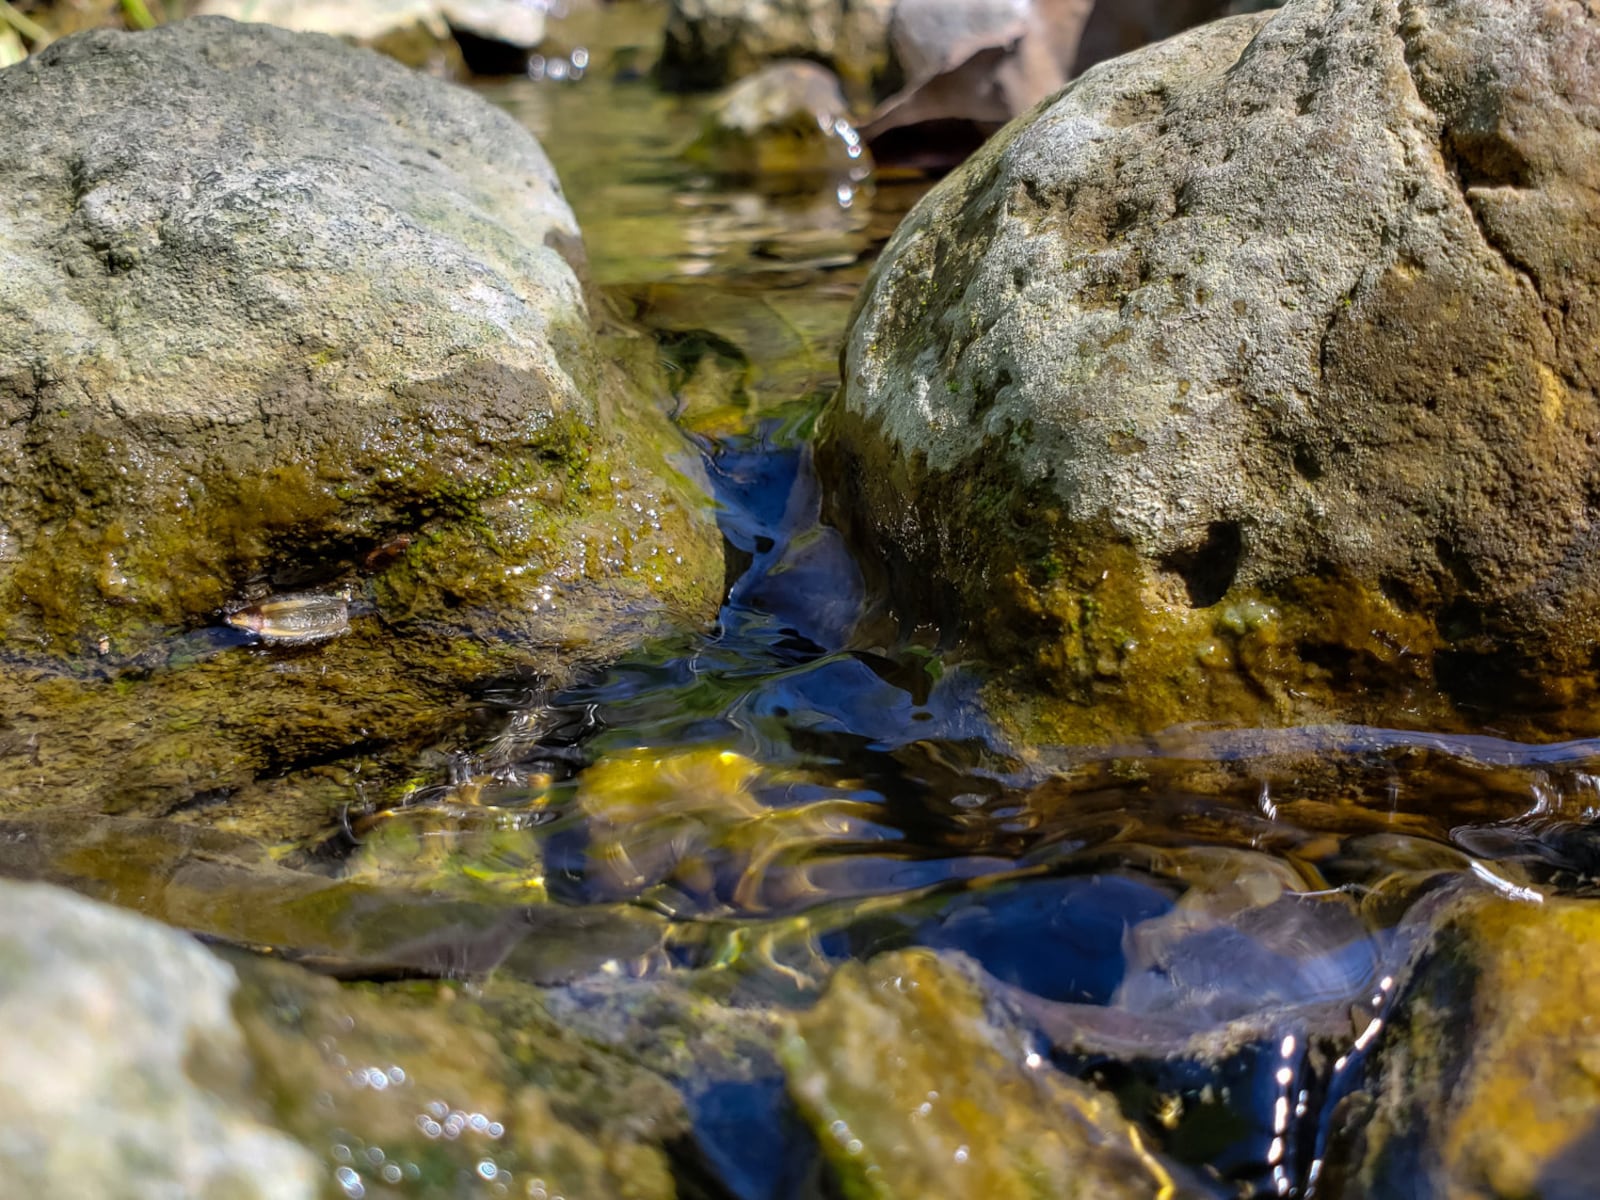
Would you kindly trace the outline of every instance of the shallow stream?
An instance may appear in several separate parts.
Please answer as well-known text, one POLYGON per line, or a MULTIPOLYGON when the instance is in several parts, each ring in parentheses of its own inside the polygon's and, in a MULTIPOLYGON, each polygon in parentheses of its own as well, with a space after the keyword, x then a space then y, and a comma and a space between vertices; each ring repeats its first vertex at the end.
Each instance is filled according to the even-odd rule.
MULTIPOLYGON (((661 96, 646 78, 656 17, 630 25, 621 6, 607 10, 606 41, 576 17, 563 26, 573 51, 542 77, 479 85, 538 135, 556 164, 585 235, 596 297, 655 337, 675 388, 680 423, 714 486, 731 562, 727 597, 714 629, 676 634, 564 692, 509 686, 474 695, 468 733, 425 754, 400 806, 362 813, 358 787, 339 826, 286 862, 283 879, 315 880, 324 907, 229 881, 229 845, 197 830, 194 848, 213 875, 179 885, 171 858, 152 852, 151 881, 115 897, 237 945, 258 945, 354 979, 467 972, 497 960, 544 986, 597 970, 616 978, 722 979, 722 997, 787 1007, 810 1004, 839 962, 910 945, 965 951, 1000 981, 1047 1002, 1105 1010, 1105 1043, 1161 1048, 1221 1022, 1261 1022, 1213 1071, 1137 1069, 1093 1046, 1055 1048, 1059 1065, 1108 1084, 1154 1142, 1222 1195, 1313 1195, 1330 1112, 1384 1017, 1409 912, 1421 897, 1460 880, 1513 898, 1592 893, 1599 856, 1600 742, 1531 746, 1497 737, 1356 728, 1247 732, 1194 728, 1153 732, 1139 744, 1048 752, 1007 747, 979 706, 977 669, 950 632, 900 629, 821 512, 810 449, 815 418, 837 380, 837 352, 851 303, 876 251, 927 181, 880 178, 872 186, 777 197, 703 178, 677 160, 704 102, 661 96), (1331 1063, 1315 1060, 1283 1022, 1331 1006, 1348 1016, 1347 1050, 1331 1063), (502 915, 544 908, 538 949, 517 950, 502 915)), ((696 1145, 682 1194, 766 1198, 830 1194, 811 1135, 782 1110, 782 1079, 759 1078, 695 1094, 696 1145)))

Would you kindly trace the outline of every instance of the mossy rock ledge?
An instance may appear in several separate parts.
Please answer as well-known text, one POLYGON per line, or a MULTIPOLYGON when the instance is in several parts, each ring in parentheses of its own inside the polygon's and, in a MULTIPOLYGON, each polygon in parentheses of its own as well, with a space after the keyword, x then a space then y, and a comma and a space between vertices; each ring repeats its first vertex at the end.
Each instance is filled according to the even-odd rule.
POLYGON ((66 39, 0 74, 0 643, 6 716, 0 735, 0 808, 79 801, 124 809, 209 789, 216 797, 309 760, 436 733, 462 682, 505 672, 556 683, 666 625, 710 620, 721 597, 721 545, 697 460, 663 414, 664 385, 649 342, 590 316, 578 229, 547 158, 529 133, 481 99, 329 38, 203 17, 136 34, 96 31, 66 39), (229 607, 266 593, 343 591, 351 597, 349 632, 321 645, 261 651, 221 648, 205 634, 229 607))
POLYGON ((824 417, 820 459, 836 519, 884 570, 909 617, 960 628, 1002 672, 993 696, 1020 733, 1039 740, 1088 741, 1196 721, 1254 724, 1335 720, 1454 727, 1494 720, 1524 733, 1593 732, 1600 607, 1600 65, 1600 18, 1591 7, 1474 0, 1292 0, 1279 11, 1225 19, 1099 66, 1003 132, 920 203, 896 234, 858 303, 847 340, 843 389, 824 417))

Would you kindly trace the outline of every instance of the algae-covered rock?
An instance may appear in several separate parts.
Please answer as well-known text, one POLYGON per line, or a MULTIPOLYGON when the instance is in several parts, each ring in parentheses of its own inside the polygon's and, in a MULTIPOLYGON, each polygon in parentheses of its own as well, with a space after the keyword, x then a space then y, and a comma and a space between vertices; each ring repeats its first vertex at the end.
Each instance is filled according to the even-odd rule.
POLYGON ((604 369, 581 291, 578 232, 544 153, 511 119, 470 96, 329 40, 203 19, 132 36, 99 31, 64 41, 0 77, 10 123, 3 141, 8 210, 0 396, 13 417, 0 459, 5 465, 7 635, 76 643, 204 620, 258 579, 282 586, 354 572, 386 621, 442 620, 459 629, 513 627, 587 583, 608 579, 612 605, 704 601, 693 571, 665 569, 675 534, 689 553, 707 536, 664 459, 660 419, 604 369), (648 500, 656 515, 640 520, 631 502, 648 500), (600 462, 626 434, 624 458, 600 462))
MULTIPOLYGON (((71 814, 0 819, 0 875, 58 883, 221 942, 277 953, 345 978, 480 977, 499 967, 532 983, 553 984, 606 971, 620 961, 639 962, 658 956, 668 928, 663 918, 634 906, 570 906, 542 903, 542 879, 536 874, 523 886, 461 867, 395 878, 359 871, 340 878, 275 862, 266 843, 219 830, 167 821, 71 814)), ((533 848, 524 830, 523 846, 533 848)))
POLYGON ((20 1196, 224 1196, 248 1200, 298 1200, 319 1194, 312 1156, 255 1112, 246 1045, 229 1006, 237 982, 232 970, 190 938, 150 921, 45 885, 0 881, 0 902, 7 918, 0 932, 0 1169, 7 1193, 20 1196))
POLYGON ((837 80, 827 69, 806 60, 774 62, 732 86, 713 104, 703 121, 701 132, 685 152, 687 160, 725 176, 832 177, 863 179, 871 167, 837 80))
POLYGON ((1449 720, 1461 709, 1559 708, 1590 692, 1600 576, 1594 516, 1600 203, 1596 203, 1600 20, 1580 6, 1296 0, 1277 12, 1222 20, 1094 69, 947 179, 901 226, 859 302, 846 351, 843 391, 825 419, 823 469, 838 488, 834 513, 887 568, 918 617, 949 612, 1029 689, 1041 685, 1048 698, 1016 724, 1071 741, 1188 721, 1449 720))
POLYGON ((966 1194, 1004 1199, 1032 1197, 1139 1197, 1188 1195, 1188 1188, 1144 1146, 1111 1097, 1058 1072, 1036 1052, 1023 1028, 987 1002, 977 971, 960 955, 945 959, 925 951, 900 951, 840 968, 818 1006, 794 1020, 781 1052, 793 1095, 818 1135, 849 1196, 887 1198, 966 1194))
POLYGON ((347 1195, 429 1197, 558 1195, 670 1200, 676 1193, 664 1144, 682 1133, 686 1125, 681 1102, 672 1088, 654 1075, 566 1036, 534 1010, 521 1012, 521 1021, 449 989, 345 986, 278 964, 240 960, 243 983, 235 1008, 257 1066, 258 1088, 284 1125, 322 1153, 324 1171, 347 1195))
POLYGON ((658 623, 708 619, 721 593, 720 545, 693 456, 662 416, 661 379, 640 338, 595 330, 585 302, 578 232, 547 159, 523 129, 481 100, 329 39, 205 18, 134 35, 97 31, 59 42, 0 77, 0 411, 9 414, 0 444, 0 643, 38 671, 9 671, 0 685, 29 769, 51 756, 66 794, 104 804, 120 772, 138 803, 168 803, 199 791, 225 796, 352 744, 420 743, 450 727, 461 682, 512 670, 558 680, 635 642, 658 623), (281 592, 348 598, 348 632, 319 644, 244 654, 200 633, 236 606, 281 592), (92 715, 109 704, 110 754, 92 715))
POLYGON ((1479 893, 1459 895, 1448 905, 1399 997, 1390 1022, 1374 1043, 1365 1081, 1340 1107, 1326 1180, 1318 1192, 1336 1198, 1425 1195, 1482 1198, 1540 1197, 1558 1200, 1590 1194, 1600 1137, 1600 969, 1594 950, 1600 937, 1600 908, 1594 901, 1545 898, 1538 904, 1479 893))

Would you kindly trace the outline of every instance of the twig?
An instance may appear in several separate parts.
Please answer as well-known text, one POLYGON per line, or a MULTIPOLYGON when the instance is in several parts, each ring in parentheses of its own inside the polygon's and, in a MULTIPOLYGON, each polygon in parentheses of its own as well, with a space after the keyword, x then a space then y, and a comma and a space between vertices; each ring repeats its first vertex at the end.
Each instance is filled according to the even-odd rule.
POLYGON ((0 0, 0 19, 18 34, 32 44, 35 49, 41 48, 53 40, 52 36, 47 30, 24 15, 16 9, 6 0, 0 0))

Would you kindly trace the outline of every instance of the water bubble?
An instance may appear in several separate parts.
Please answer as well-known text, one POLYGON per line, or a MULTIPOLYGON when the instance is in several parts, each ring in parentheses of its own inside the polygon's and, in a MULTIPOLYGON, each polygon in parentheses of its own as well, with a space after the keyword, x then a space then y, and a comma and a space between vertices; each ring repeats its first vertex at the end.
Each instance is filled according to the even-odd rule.
POLYGON ((359 1200, 366 1195, 364 1185, 359 1174, 349 1167, 339 1167, 335 1172, 335 1180, 346 1196, 354 1200, 359 1200))

